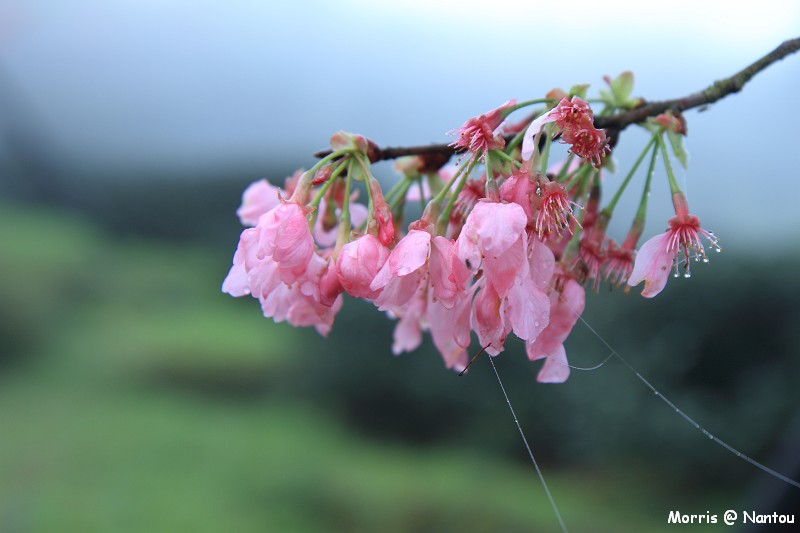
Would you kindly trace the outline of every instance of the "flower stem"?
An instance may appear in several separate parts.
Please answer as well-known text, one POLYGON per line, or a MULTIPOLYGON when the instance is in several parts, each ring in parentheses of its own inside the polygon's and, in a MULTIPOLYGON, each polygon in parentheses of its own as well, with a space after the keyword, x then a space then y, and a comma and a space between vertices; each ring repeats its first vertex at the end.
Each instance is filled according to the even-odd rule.
POLYGON ((602 211, 605 216, 610 219, 617 203, 640 165, 652 146, 656 143, 656 135, 654 135, 647 144, 635 162, 632 168, 619 187, 614 196, 607 206, 602 211))
POLYGON ((664 163, 669 182, 671 194, 674 195, 682 192, 677 182, 677 180, 673 172, 669 156, 666 149, 666 144, 663 139, 663 136, 659 134, 656 138, 664 159, 664 163))
MULTIPOLYGON (((444 234, 450 217, 450 214, 457 198, 461 191, 468 177, 480 156, 477 154, 470 162, 466 169, 461 175, 461 177, 451 195, 445 208, 439 217, 437 225, 438 233, 440 234, 444 234)), ((449 186, 444 190, 449 189, 449 186)))
POLYGON ((653 146, 652 154, 644 187, 640 204, 635 217, 635 221, 641 221, 642 227, 646 216, 648 200, 649 198, 652 178, 654 174, 657 158, 658 146, 653 146))

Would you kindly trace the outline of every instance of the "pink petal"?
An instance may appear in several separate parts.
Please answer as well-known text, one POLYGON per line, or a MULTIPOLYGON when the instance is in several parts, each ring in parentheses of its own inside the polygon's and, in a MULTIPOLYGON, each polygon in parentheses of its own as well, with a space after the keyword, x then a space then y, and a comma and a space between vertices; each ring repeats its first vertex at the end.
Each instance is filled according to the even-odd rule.
POLYGON ((532 157, 534 150, 534 136, 541 131, 545 123, 553 122, 557 119, 556 108, 553 109, 537 118, 531 122, 524 135, 522 143, 521 153, 523 161, 527 161, 532 157))
POLYGON ((549 354, 537 377, 537 381, 543 383, 562 383, 566 381, 570 374, 570 370, 568 363, 564 346, 561 344, 553 353, 549 354))
POLYGON ((512 289, 508 294, 508 316, 514 333, 523 340, 533 341, 548 326, 550 315, 550 300, 546 294, 537 288, 532 280, 528 278, 522 278, 512 289))
POLYGON ((675 251, 670 248, 670 233, 666 232, 651 238, 642 245, 635 258, 633 269, 628 281, 628 285, 635 286, 645 280, 645 286, 641 296, 649 298, 654 297, 662 291, 666 284, 669 277, 675 251))

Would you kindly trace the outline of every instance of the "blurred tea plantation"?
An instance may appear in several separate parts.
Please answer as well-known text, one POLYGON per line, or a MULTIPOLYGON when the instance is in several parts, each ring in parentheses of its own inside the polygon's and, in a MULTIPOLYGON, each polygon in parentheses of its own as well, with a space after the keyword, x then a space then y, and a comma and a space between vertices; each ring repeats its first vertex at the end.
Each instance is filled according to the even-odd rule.
MULTIPOLYGON (((119 199, 84 209, 4 202, 0 211, 0 532, 340 531, 555 531, 557 524, 487 362, 481 358, 465 378, 447 371, 427 341, 421 351, 395 358, 390 351, 392 322, 365 303, 348 300, 329 338, 265 321, 253 299, 236 300, 219 292, 238 234, 233 212, 241 184, 182 202, 180 188, 152 195, 162 202, 134 220, 137 202, 133 193, 106 191, 103 197, 119 199), (200 210, 216 201, 208 218, 200 210)), ((798 256, 750 257, 728 251, 697 269, 693 280, 672 280, 664 294, 653 302, 619 291, 590 297, 585 319, 663 392, 716 435, 780 471, 798 477, 800 342, 798 256)), ((666 531, 669 510, 702 513, 732 508, 798 509, 797 493, 709 442, 661 402, 615 358, 593 372, 575 372, 566 384, 554 387, 535 383, 538 366, 525 361, 521 343, 513 343, 496 363, 564 519, 573 531, 666 531)), ((588 367, 600 363, 610 351, 580 324, 567 347, 572 364, 588 367)))

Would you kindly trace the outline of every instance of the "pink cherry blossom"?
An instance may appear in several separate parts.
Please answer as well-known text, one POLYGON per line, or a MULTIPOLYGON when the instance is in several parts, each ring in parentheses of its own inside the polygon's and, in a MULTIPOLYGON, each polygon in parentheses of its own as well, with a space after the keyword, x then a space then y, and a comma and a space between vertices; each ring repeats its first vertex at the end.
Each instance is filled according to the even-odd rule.
POLYGON ((561 285, 561 290, 553 290, 550 295, 550 313, 549 324, 535 340, 526 342, 526 350, 530 361, 547 358, 537 377, 537 382, 560 383, 567 379, 570 373, 563 344, 585 308, 585 290, 574 278, 566 278, 561 285))
POLYGON ((641 295, 648 298, 654 297, 662 291, 666 284, 672 266, 674 266, 674 276, 678 276, 680 263, 684 263, 684 277, 691 277, 690 266, 691 260, 707 262, 708 260, 700 237, 706 239, 716 251, 720 251, 718 240, 713 234, 701 228, 699 218, 688 213, 675 215, 669 221, 669 229, 664 233, 656 236, 645 242, 637 253, 632 272, 628 280, 628 285, 635 286, 644 281, 645 285, 641 295))
POLYGON ((564 142, 572 145, 571 150, 576 155, 590 161, 592 165, 599 166, 606 155, 610 150, 604 130, 595 129, 593 113, 588 103, 575 95, 571 100, 564 98, 554 108, 532 121, 523 137, 522 150, 522 157, 524 161, 529 161, 533 155, 535 147, 534 138, 542 129, 546 123, 554 122, 561 133, 561 137, 564 142))
POLYGON ((578 205, 570 199, 563 185, 552 181, 541 184, 540 194, 534 197, 534 204, 537 209, 535 224, 535 229, 540 239, 545 235, 558 235, 565 230, 572 234, 571 223, 579 225, 573 213, 573 207, 578 205))
POLYGON ((516 100, 511 99, 498 107, 482 115, 468 119, 461 127, 450 131, 447 135, 457 135, 458 139, 450 144, 458 150, 467 150, 474 154, 480 153, 484 154, 489 150, 505 148, 505 141, 498 131, 506 115, 506 111, 516 104, 516 100))
POLYGON ((378 238, 370 234, 366 234, 343 246, 337 259, 336 268, 340 281, 347 293, 354 297, 373 299, 377 297, 380 291, 371 289, 370 285, 385 263, 390 253, 389 249, 381 243, 378 238))
POLYGON ((456 243, 456 257, 474 274, 481 268, 486 279, 495 289, 500 297, 504 297, 522 270, 527 273, 526 253, 527 249, 527 237, 525 231, 527 217, 522 207, 515 203, 498 203, 484 200, 478 203, 468 217, 456 243))
POLYGON ((278 205, 283 191, 279 188, 272 185, 265 179, 261 179, 249 185, 245 190, 242 196, 242 203, 237 212, 240 221, 243 226, 255 226, 261 216, 278 205))

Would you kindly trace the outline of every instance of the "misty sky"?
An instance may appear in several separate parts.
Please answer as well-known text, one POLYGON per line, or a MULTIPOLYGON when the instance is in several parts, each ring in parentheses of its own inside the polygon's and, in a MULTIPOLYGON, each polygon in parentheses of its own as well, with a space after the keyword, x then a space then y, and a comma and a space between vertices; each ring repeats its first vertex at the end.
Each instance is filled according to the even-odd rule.
MULTIPOLYGON (((444 132, 510 98, 537 98, 553 87, 584 83, 602 86, 602 76, 632 69, 637 77, 636 93, 655 100, 688 94, 747 65, 788 38, 800 35, 800 4, 791 1, 755 2, 739 8, 728 2, 670 2, 668 8, 636 2, 556 3, 549 7, 532 1, 387 1, 299 2, 171 0, 5 0, 0 6, 0 67, 54 142, 79 164, 107 169, 112 180, 115 168, 150 168, 201 169, 245 161, 256 166, 291 156, 299 167, 311 164, 310 152, 325 146, 330 134, 340 129, 361 133, 386 146, 446 141, 444 132)), ((763 72, 741 93, 712 106, 706 113, 688 112, 690 167, 686 175, 690 206, 726 243, 788 242, 800 234, 800 211, 793 207, 800 189, 794 157, 797 144, 797 88, 800 84, 800 55, 793 56, 763 72)), ((648 234, 662 230, 669 211, 665 180, 655 184, 648 234)), ((624 134, 615 157, 624 171, 645 141, 631 129, 624 134)))

